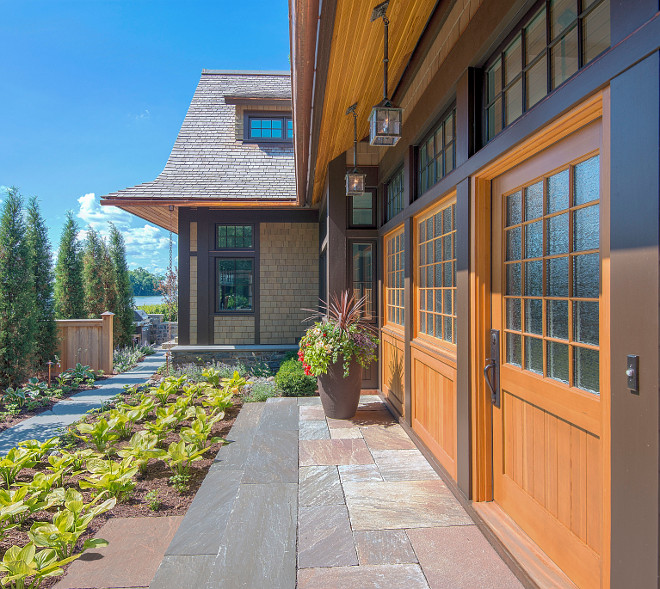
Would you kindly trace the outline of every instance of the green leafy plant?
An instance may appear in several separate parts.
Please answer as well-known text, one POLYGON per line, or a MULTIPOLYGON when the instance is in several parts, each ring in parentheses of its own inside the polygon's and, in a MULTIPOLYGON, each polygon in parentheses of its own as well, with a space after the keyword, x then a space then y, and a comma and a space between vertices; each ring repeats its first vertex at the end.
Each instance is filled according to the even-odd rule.
POLYGON ((181 494, 183 494, 188 491, 188 486, 190 479, 190 474, 177 474, 172 476, 168 479, 170 484, 181 494))
POLYGON ((127 412, 117 409, 110 409, 107 413, 108 419, 108 423, 111 428, 117 435, 120 440, 128 439, 131 435, 133 421, 127 412))
POLYGON ((164 450, 157 448, 157 444, 159 443, 159 439, 157 435, 141 430, 133 435, 128 444, 118 451, 119 457, 126 458, 132 457, 140 472, 145 472, 150 459, 160 458, 165 454, 164 450))
POLYGON ((156 421, 145 423, 145 427, 149 432, 158 436, 159 440, 163 439, 170 431, 174 430, 177 425, 184 419, 184 409, 176 404, 173 404, 166 407, 158 407, 156 410, 156 421))
POLYGON ((24 486, 14 489, 0 489, 0 520, 5 520, 7 517, 12 523, 21 524, 29 513, 33 513, 42 509, 47 504, 41 500, 39 493, 28 495, 29 488, 24 486))
POLYGON ((211 366, 206 369, 202 372, 202 376, 206 382, 217 388, 220 386, 220 381, 222 377, 222 372, 215 367, 211 366))
POLYGON ((48 384, 45 382, 41 382, 35 377, 28 379, 28 382, 24 388, 32 395, 48 395, 48 384))
POLYGON ((145 499, 149 507, 153 511, 157 511, 161 504, 158 498, 158 490, 154 490, 150 491, 145 495, 145 499))
POLYGON ((105 492, 111 497, 117 498, 120 502, 128 499, 135 486, 133 479, 139 468, 133 465, 134 457, 129 457, 119 462, 93 458, 87 460, 86 467, 91 475, 79 481, 79 485, 81 489, 94 489, 99 493, 105 492))
POLYGON ((170 396, 171 395, 175 395, 185 382, 185 377, 173 378, 175 377, 169 377, 162 380, 158 387, 152 388, 150 392, 153 394, 161 405, 166 405, 170 396))
POLYGON ((23 407, 29 398, 27 394, 25 389, 19 388, 7 387, 4 392, 2 396, 2 401, 5 406, 15 405, 19 408, 23 407))
POLYGON ((35 460, 39 460, 48 453, 55 449, 60 445, 60 441, 59 437, 52 437, 43 442, 39 442, 37 439, 25 440, 18 443, 18 447, 24 448, 33 453, 33 457, 35 460))
POLYGON ((114 431, 112 426, 105 418, 101 418, 91 423, 82 423, 75 426, 80 435, 73 433, 77 437, 94 446, 99 452, 107 455, 113 447, 114 443, 119 439, 119 435, 114 431))
POLYGON ((34 542, 30 542, 23 547, 13 545, 6 551, 0 564, 0 572, 6 573, 1 582, 3 586, 12 589, 37 589, 46 577, 61 576, 64 572, 62 567, 78 558, 80 554, 73 555, 65 559, 58 560, 56 551, 52 549, 45 549, 37 552, 34 542))
POLYGON ((185 427, 180 431, 181 440, 188 444, 192 445, 199 450, 203 450, 209 446, 224 440, 220 437, 215 437, 209 438, 213 425, 224 417, 224 413, 218 413, 210 416, 200 407, 195 407, 194 412, 195 417, 192 421, 189 427, 185 427))
POLYGON ((81 363, 77 363, 75 367, 68 369, 63 372, 70 374, 72 380, 80 382, 88 383, 92 383, 96 380, 96 375, 89 365, 82 365, 81 363))
POLYGON ((206 449, 197 449, 194 444, 186 444, 184 440, 170 444, 166 453, 163 457, 168 466, 175 475, 188 475, 191 464, 201 459, 206 449))
POLYGON ((25 468, 32 468, 36 463, 33 451, 20 447, 15 447, 10 449, 5 457, 0 459, 0 476, 8 490, 16 480, 21 471, 25 468))
POLYGON ((294 358, 292 358, 282 363, 275 377, 275 382, 284 395, 289 397, 310 396, 315 394, 317 387, 317 379, 313 376, 306 374, 303 367, 302 363, 294 358))
POLYGON ((280 393, 276 385, 271 382, 256 382, 251 384, 250 388, 247 394, 244 395, 244 401, 249 402, 263 402, 272 397, 277 397, 280 393))
MULTIPOLYGON (((99 504, 95 505, 104 495, 99 495, 90 503, 85 505, 81 494, 71 487, 65 491, 64 508, 56 512, 53 517, 52 523, 35 522, 28 533, 29 538, 36 546, 54 549, 59 558, 67 558, 73 555, 73 551, 80 536, 84 533, 91 522, 96 516, 113 508, 116 502, 116 498, 110 498, 99 504)), ((82 552, 95 547, 107 546, 108 542, 100 538, 95 538, 84 541, 82 552)))

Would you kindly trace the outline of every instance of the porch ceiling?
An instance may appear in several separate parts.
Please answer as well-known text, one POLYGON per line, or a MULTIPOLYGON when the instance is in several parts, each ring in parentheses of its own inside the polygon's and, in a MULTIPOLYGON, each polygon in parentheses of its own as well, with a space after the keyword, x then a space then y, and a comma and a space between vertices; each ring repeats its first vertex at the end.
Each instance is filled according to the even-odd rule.
MULTIPOLYGON (((370 22, 371 13, 378 1, 337 0, 334 14, 320 12, 314 78, 314 103, 322 97, 323 111, 315 113, 316 105, 307 111, 299 110, 293 116, 311 117, 311 132, 296 148, 298 178, 303 175, 306 181, 304 188, 308 198, 314 205, 320 201, 328 163, 351 147, 353 140, 352 118, 345 114, 347 107, 358 102, 358 136, 368 135, 368 120, 372 107, 381 101, 383 92, 383 19, 370 22), (326 72, 323 65, 324 38, 331 39, 326 72), (306 166, 307 153, 312 165, 306 166)), ((391 0, 387 12, 389 22, 389 93, 390 98, 408 64, 413 52, 437 4, 437 0, 391 0)), ((294 62, 294 94, 301 87, 305 73, 309 74, 309 64, 297 58, 294 62)), ((312 3, 299 0, 292 3, 296 18, 293 22, 310 24, 311 19, 300 17, 312 3)), ((292 44, 306 35, 301 24, 294 24, 292 44)))

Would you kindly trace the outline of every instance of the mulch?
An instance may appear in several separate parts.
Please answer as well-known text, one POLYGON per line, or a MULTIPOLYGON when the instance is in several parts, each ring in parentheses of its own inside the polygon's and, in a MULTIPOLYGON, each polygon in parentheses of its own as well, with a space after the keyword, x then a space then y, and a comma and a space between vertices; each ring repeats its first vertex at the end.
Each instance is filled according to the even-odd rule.
MULTIPOLYGON (((178 516, 185 514, 204 479, 222 443, 218 443, 209 447, 202 460, 193 463, 190 470, 190 478, 187 492, 181 493, 169 484, 169 479, 172 473, 162 460, 151 460, 148 465, 144 474, 137 473, 136 485, 129 499, 116 505, 111 511, 100 515, 95 518, 81 537, 75 549, 79 550, 86 539, 93 538, 100 528, 111 518, 178 516), (147 493, 156 491, 159 507, 155 511, 151 509, 146 498, 147 493)), ((52 522, 52 512, 41 511, 28 516, 20 527, 8 531, 0 541, 0 555, 4 553, 12 544, 23 545, 28 541, 27 533, 34 522, 52 522)), ((226 438, 242 406, 241 397, 234 397, 234 405, 225 412, 225 417, 213 426, 211 437, 216 436, 226 438)), ((65 486, 76 488, 83 494, 85 504, 93 500, 93 490, 80 491, 77 486, 77 481, 89 474, 85 473, 81 475, 65 478, 65 486)), ((44 460, 34 469, 23 469, 18 478, 19 482, 30 481, 36 472, 46 471, 44 460)), ((179 441, 178 431, 190 423, 186 421, 179 424, 175 431, 168 434, 161 446, 166 449, 171 442, 179 441)), ((43 580, 42 589, 54 586, 61 577, 43 580)), ((84 442, 80 441, 72 450, 88 447, 84 442)), ((134 431, 142 429, 142 425, 136 425, 134 431)), ((118 450, 127 442, 122 442, 117 445, 118 450)), ((120 457, 114 456, 115 460, 119 461, 120 457)))

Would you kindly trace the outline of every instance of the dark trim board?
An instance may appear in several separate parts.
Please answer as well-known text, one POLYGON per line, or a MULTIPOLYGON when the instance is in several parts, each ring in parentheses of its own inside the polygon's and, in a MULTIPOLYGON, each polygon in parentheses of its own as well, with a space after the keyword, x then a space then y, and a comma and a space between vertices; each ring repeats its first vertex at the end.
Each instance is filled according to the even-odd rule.
POLYGON ((190 341, 190 231, 190 227, 189 210, 184 210, 179 212, 178 221, 178 233, 179 239, 178 241, 179 295, 182 301, 187 301, 187 304, 178 306, 178 340, 182 343, 187 345, 190 341))

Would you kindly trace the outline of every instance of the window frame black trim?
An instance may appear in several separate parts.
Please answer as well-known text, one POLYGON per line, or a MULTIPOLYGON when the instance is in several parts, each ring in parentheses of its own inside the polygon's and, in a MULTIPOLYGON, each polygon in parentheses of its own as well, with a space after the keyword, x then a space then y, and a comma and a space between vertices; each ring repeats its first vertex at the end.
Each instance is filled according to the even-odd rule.
POLYGON ((287 121, 292 121, 292 111, 270 111, 246 110, 243 114, 244 118, 243 137, 243 142, 248 143, 274 143, 293 144, 293 137, 289 138, 259 138, 250 136, 250 120, 259 118, 268 119, 281 119, 283 123, 283 131, 285 136, 287 129, 287 121))
POLYGON ((213 252, 223 252, 227 251, 242 252, 250 252, 256 250, 256 240, 255 235, 257 227, 255 223, 214 223, 214 247, 213 252), (225 247, 221 248, 218 244, 218 227, 221 226, 245 227, 250 226, 252 229, 252 245, 244 248, 230 247, 232 248, 225 247))

